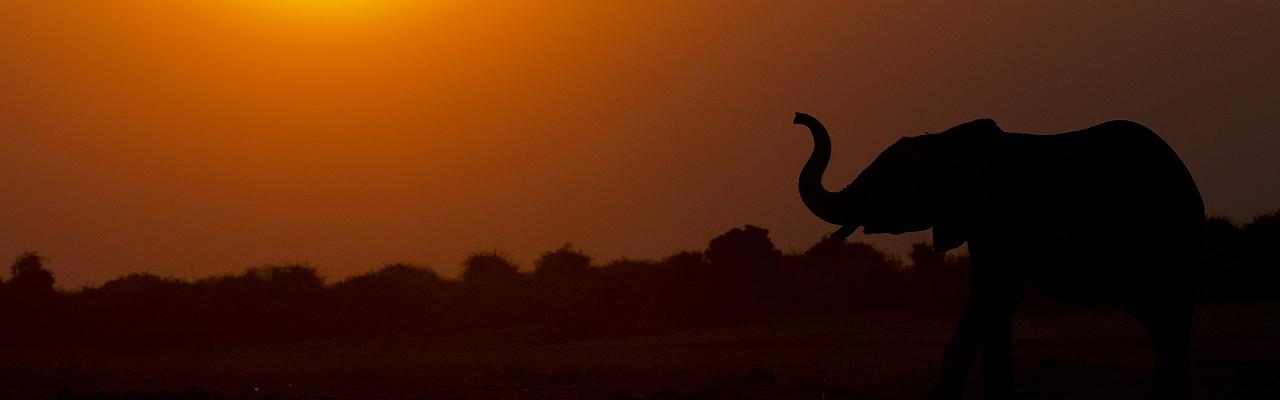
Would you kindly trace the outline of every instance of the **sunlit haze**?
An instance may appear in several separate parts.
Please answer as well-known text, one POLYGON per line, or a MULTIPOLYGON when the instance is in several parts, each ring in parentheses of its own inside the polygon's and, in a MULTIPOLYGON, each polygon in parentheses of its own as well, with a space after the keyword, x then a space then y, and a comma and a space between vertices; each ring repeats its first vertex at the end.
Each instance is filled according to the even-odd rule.
MULTIPOLYGON (((426 264, 451 277, 466 254, 478 250, 505 250, 527 267, 538 254, 570 241, 602 261, 620 257, 657 258, 678 250, 700 250, 714 235, 747 223, 766 227, 783 250, 802 250, 833 229, 805 211, 795 190, 797 172, 812 147, 807 131, 790 123, 794 111, 818 115, 832 131, 835 150, 827 187, 837 190, 896 138, 944 129, 977 118, 994 118, 1006 131, 1050 133, 1078 129, 1112 119, 1137 120, 1159 133, 1180 153, 1199 184, 1209 212, 1242 219, 1280 207, 1280 161, 1270 156, 1280 145, 1274 117, 1280 85, 1280 3, 956 3, 728 1, 572 2, 333 0, 55 2, 16 0, 0 2, 0 181, 7 191, 0 203, 0 258, 35 249, 48 256, 60 286, 72 289, 138 270, 185 278, 232 272, 269 262, 308 261, 334 280, 396 260, 426 264)), ((897 250, 924 234, 888 240, 855 234, 897 250)))

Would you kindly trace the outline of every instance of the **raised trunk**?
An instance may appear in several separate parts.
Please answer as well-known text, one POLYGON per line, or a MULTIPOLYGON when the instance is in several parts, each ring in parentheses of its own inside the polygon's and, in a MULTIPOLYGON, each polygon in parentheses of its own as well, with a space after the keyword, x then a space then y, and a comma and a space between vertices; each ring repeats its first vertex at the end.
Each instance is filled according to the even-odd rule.
POLYGON ((857 226, 839 199, 842 195, 826 190, 822 183, 822 177, 829 163, 831 154, 831 144, 828 132, 825 128, 816 118, 804 113, 796 113, 793 123, 804 125, 811 131, 814 143, 814 149, 802 170, 799 177, 798 188, 803 202, 810 211, 822 220, 835 224, 847 225, 837 231, 837 235, 844 232, 846 237, 857 226))

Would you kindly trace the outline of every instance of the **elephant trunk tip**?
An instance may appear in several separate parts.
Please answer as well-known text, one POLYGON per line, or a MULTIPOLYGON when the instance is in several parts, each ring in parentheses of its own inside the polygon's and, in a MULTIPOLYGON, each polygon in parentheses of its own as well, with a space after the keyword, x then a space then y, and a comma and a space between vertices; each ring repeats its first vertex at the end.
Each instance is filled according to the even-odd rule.
POLYGON ((796 112, 793 120, 793 124, 798 124, 803 125, 813 130, 825 129, 819 121, 814 117, 808 114, 801 112, 796 112))
POLYGON ((793 124, 804 124, 808 120, 813 119, 813 117, 805 113, 801 112, 796 112, 793 120, 793 124))

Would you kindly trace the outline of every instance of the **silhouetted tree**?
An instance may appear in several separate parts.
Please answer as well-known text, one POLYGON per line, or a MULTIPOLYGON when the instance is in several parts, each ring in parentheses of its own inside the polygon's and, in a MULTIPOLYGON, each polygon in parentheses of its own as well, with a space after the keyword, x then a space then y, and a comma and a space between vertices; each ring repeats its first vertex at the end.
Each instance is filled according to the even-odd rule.
POLYGON ((1280 279, 1280 254, 1276 250, 1280 245, 1280 211, 1258 216, 1243 226, 1236 224, 1227 218, 1218 216, 1207 218, 1204 228, 1204 245, 1201 266, 1198 272, 1198 290, 1203 300, 1215 301, 1272 298, 1280 294, 1273 289, 1275 282, 1280 279))
POLYGON ((682 251, 667 256, 647 270, 650 275, 647 279, 653 285, 677 287, 682 291, 695 291, 705 288, 714 278, 708 261, 703 252, 691 251, 682 251))
POLYGON ((733 270, 739 273, 747 273, 777 268, 782 254, 775 246, 768 235, 768 230, 752 225, 747 225, 742 228, 735 228, 711 240, 705 254, 712 267, 721 270, 733 270))
POLYGON ((19 255, 10 266, 11 277, 5 286, 5 293, 0 293, 0 321, 0 335, 4 340, 0 342, 21 346, 29 346, 42 340, 48 340, 67 331, 59 328, 67 325, 53 286, 54 277, 52 272, 44 268, 45 259, 36 252, 30 251, 19 255))
POLYGON ((195 283, 199 294, 192 306, 209 317, 195 328, 209 337, 207 339, 227 342, 293 340, 308 337, 310 329, 328 316, 314 311, 321 307, 325 292, 324 281, 317 269, 306 263, 292 263, 248 268, 242 274, 203 279, 195 283))
POLYGON ((1250 279, 1245 244, 1246 238, 1242 229, 1227 217, 1213 216, 1206 219, 1204 227, 1204 245, 1201 266, 1198 272, 1198 286, 1199 294, 1202 299, 1215 301, 1245 297, 1239 286, 1250 279))
POLYGON ((900 268, 887 255, 869 244, 829 236, 823 238, 808 249, 802 255, 807 258, 816 266, 827 268, 834 268, 846 265, 853 265, 863 269, 879 269, 890 270, 900 268))
POLYGON ((706 270, 710 265, 704 253, 695 251, 682 251, 671 255, 661 260, 660 264, 676 269, 683 270, 706 270))
POLYGON ((608 291, 611 285, 595 276, 591 266, 591 258, 567 243, 557 249, 543 253, 534 263, 534 270, 531 277, 529 305, 538 320, 546 324, 543 333, 557 337, 571 337, 585 335, 605 329, 599 322, 607 318, 607 313, 615 311, 604 308, 608 302, 602 299, 617 295, 608 291))
POLYGON ((555 250, 543 253, 535 263, 534 276, 545 279, 581 278, 589 272, 591 258, 571 245, 567 243, 561 247, 555 250))
POLYGON ((24 253, 16 258, 11 265, 11 278, 7 285, 8 289, 17 296, 34 299, 51 297, 54 293, 53 287, 55 280, 53 272, 44 267, 45 258, 34 251, 24 253))
POLYGON ((318 269, 306 263, 293 263, 295 264, 267 265, 251 268, 246 271, 245 275, 280 290, 293 292, 318 290, 324 286, 324 279, 320 275, 318 269))
POLYGON ((155 345, 188 339, 189 330, 193 327, 192 320, 215 318, 212 314, 196 312, 190 308, 193 294, 191 285, 178 279, 166 278, 145 272, 129 274, 109 280, 99 287, 82 289, 76 298, 84 314, 81 323, 100 328, 95 330, 95 337, 120 345, 155 345))
POLYGON ((378 270, 353 277, 335 284, 335 288, 343 289, 347 288, 374 291, 390 291, 394 292, 417 291, 428 291, 433 290, 444 284, 444 280, 432 268, 397 262, 386 265, 378 270))
POLYGON ((1273 297, 1280 295, 1273 289, 1276 282, 1280 280, 1280 211, 1255 217, 1250 223, 1242 227, 1242 232, 1247 239, 1245 243, 1249 250, 1248 254, 1250 267, 1256 272, 1252 281, 1254 285, 1251 289, 1261 297, 1273 297))
POLYGON ((901 286, 900 277, 902 273, 900 265, 886 254, 865 243, 848 241, 842 238, 826 237, 804 252, 787 260, 788 268, 796 270, 800 292, 795 295, 811 303, 802 307, 819 314, 859 310, 863 311, 873 308, 883 307, 885 303, 899 299, 904 290, 901 286))
POLYGON ((519 271, 518 266, 505 255, 494 251, 484 251, 471 254, 463 262, 464 269, 461 274, 463 294, 463 302, 455 307, 457 319, 465 325, 486 327, 509 326, 520 321, 526 321, 533 317, 528 311, 531 306, 524 285, 524 277, 519 271))
POLYGON ((338 310, 342 325, 335 327, 335 331, 371 336, 377 336, 402 333, 411 329, 428 330, 439 323, 439 309, 444 300, 448 284, 431 268, 404 263, 391 263, 377 270, 341 281, 334 285, 335 298, 333 308, 338 310))
POLYGON ((142 273, 132 273, 108 281, 99 287, 85 293, 97 297, 101 301, 117 308, 157 308, 173 303, 176 297, 181 296, 181 291, 185 290, 189 285, 177 279, 167 278, 144 272, 142 273))
POLYGON ((182 285, 180 280, 161 277, 151 273, 142 272, 140 273, 131 273, 110 280, 101 285, 98 289, 99 293, 109 294, 114 297, 117 296, 125 296, 137 293, 150 292, 155 291, 160 288, 182 285))
MULTIPOLYGON (((534 262, 534 273, 524 274, 505 254, 479 251, 465 258, 459 279, 444 279, 428 267, 396 262, 328 286, 316 268, 304 263, 258 266, 241 272, 191 282, 144 273, 133 273, 73 292, 55 292, 53 276, 38 253, 24 253, 11 264, 12 279, 0 284, 0 344, 11 346, 60 345, 71 343, 147 346, 260 344, 331 337, 362 340, 482 332, 515 332, 552 340, 715 326, 790 318, 895 318, 956 304, 968 289, 968 263, 965 254, 938 254, 926 243, 915 244, 908 255, 911 265, 868 244, 826 237, 801 253, 784 254, 775 247, 766 230, 748 224, 712 238, 704 252, 681 251, 660 260, 621 259, 593 267, 591 257, 570 244, 545 252, 534 262), (72 336, 87 329, 95 334, 72 336)), ((1198 283, 1202 290, 1201 300, 1234 301, 1276 297, 1273 285, 1280 277, 1280 213, 1271 213, 1241 225, 1220 217, 1206 219, 1204 263, 1198 283)))
POLYGON ((768 230, 752 225, 747 225, 742 228, 734 228, 710 241, 705 253, 717 285, 707 288, 710 299, 720 310, 719 314, 730 321, 751 319, 783 312, 786 308, 780 301, 791 294, 779 289, 779 283, 784 288, 787 284, 781 269, 781 254, 768 236, 768 230))
MULTIPOLYGON (((1262 256, 1270 256, 1273 260, 1280 245, 1280 211, 1269 214, 1259 215, 1250 222, 1242 227, 1242 233, 1248 238, 1246 245, 1253 249, 1259 250, 1257 255, 1262 256)), ((1276 265, 1272 264, 1266 267, 1276 267, 1276 265)))
POLYGON ((463 262, 463 269, 461 276, 462 282, 474 284, 505 284, 513 282, 520 278, 518 266, 511 261, 506 255, 493 251, 482 251, 470 254, 463 262))

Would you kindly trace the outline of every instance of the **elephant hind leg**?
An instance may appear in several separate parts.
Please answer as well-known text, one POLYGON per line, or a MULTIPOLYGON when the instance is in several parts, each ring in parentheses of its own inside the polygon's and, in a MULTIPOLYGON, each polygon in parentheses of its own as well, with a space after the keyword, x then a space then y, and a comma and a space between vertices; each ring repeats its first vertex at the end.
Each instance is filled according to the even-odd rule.
POLYGON ((1150 303, 1134 307, 1134 314, 1144 326, 1151 337, 1155 358, 1155 386, 1156 398, 1165 399, 1182 399, 1191 397, 1190 372, 1190 343, 1191 337, 1192 303, 1188 300, 1166 303, 1150 303))

